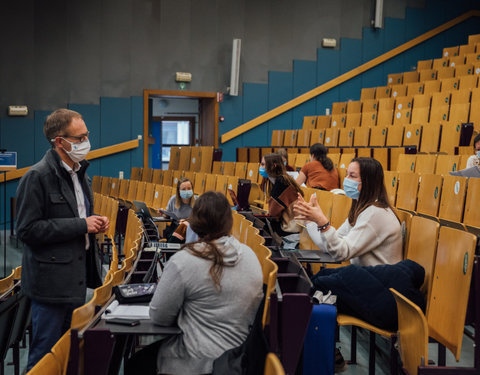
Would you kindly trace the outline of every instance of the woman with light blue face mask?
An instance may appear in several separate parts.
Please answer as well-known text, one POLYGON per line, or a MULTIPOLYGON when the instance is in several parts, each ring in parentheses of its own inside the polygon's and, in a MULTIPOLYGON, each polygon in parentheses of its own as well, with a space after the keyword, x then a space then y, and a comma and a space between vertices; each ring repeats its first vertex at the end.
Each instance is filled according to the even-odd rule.
POLYGON ((309 221, 307 228, 309 234, 315 244, 333 256, 336 260, 343 261, 349 260, 353 264, 366 266, 384 264, 393 264, 402 260, 402 240, 400 223, 389 202, 384 185, 383 168, 377 160, 370 158, 357 158, 352 160, 347 169, 347 174, 343 182, 345 194, 353 201, 346 221, 337 229, 331 226, 329 220, 320 207, 314 194, 309 202, 305 202, 300 196, 294 210, 296 219, 309 221))
POLYGON ((172 212, 180 219, 186 219, 190 216, 194 202, 193 183, 187 178, 183 177, 178 180, 176 190, 176 194, 171 197, 167 205, 166 209, 168 212, 172 212))

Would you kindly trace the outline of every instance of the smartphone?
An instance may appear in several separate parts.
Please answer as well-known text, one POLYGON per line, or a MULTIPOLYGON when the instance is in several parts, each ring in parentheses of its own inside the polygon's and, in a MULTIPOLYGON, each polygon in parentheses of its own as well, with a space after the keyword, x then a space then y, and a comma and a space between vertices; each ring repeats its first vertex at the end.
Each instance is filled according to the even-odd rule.
POLYGON ((136 319, 117 318, 113 318, 111 319, 106 319, 106 323, 109 324, 116 324, 130 326, 135 326, 140 324, 140 320, 136 319))

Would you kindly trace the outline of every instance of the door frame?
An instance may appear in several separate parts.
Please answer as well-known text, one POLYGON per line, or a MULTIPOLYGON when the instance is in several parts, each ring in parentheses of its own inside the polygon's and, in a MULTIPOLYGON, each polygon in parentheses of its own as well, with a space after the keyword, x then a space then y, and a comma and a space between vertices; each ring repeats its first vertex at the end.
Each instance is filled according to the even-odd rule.
POLYGON ((202 108, 207 108, 208 113, 202 113, 199 117, 200 128, 199 133, 200 137, 203 132, 204 122, 206 122, 201 120, 205 118, 213 119, 214 129, 213 147, 218 148, 219 139, 219 93, 215 92, 199 92, 175 90, 160 90, 144 89, 143 93, 144 103, 143 138, 143 167, 148 169, 148 157, 149 145, 153 142, 150 138, 149 133, 149 120, 150 116, 149 101, 150 97, 154 96, 160 98, 164 98, 168 99, 175 98, 184 98, 199 99, 199 102, 202 108), (202 105, 202 103, 207 105, 202 105))

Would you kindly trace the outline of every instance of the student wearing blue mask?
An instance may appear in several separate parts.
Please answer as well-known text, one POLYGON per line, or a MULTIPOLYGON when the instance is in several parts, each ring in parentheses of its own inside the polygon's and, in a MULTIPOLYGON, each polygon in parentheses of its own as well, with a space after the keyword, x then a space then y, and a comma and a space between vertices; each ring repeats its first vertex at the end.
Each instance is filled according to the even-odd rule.
POLYGON ((195 200, 193 192, 193 183, 187 178, 183 177, 178 180, 176 190, 176 194, 171 197, 167 205, 166 209, 168 212, 172 212, 180 219, 187 219, 191 214, 193 205, 195 200))
POLYGON ((394 264, 402 260, 402 240, 400 223, 389 202, 385 188, 383 169, 380 163, 376 159, 360 157, 352 160, 347 169, 347 174, 343 182, 344 190, 347 196, 352 198, 352 204, 346 221, 337 229, 333 228, 317 202, 315 195, 306 203, 300 195, 294 209, 296 219, 309 221, 307 228, 309 234, 315 244, 329 253, 338 260, 342 261, 349 260, 353 264, 364 266, 370 266, 382 264, 394 264))
POLYGON ((475 166, 480 167, 480 134, 476 134, 478 135, 474 138, 474 142, 473 142, 475 154, 470 156, 467 161, 466 169, 467 168, 471 168, 475 166))

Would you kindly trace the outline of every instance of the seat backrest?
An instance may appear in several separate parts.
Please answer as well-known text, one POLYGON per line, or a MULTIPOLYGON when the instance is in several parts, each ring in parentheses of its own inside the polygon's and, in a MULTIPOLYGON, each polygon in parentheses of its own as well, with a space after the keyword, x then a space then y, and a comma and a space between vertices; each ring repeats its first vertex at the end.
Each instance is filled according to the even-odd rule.
POLYGON ((458 155, 438 155, 436 165, 435 172, 436 174, 447 175, 451 171, 455 171, 459 170, 460 156, 458 155))
POLYGON ((268 353, 265 363, 264 375, 285 375, 285 371, 281 363, 276 354, 272 353, 268 353))
POLYGON ((441 175, 429 174, 422 174, 420 177, 417 206, 416 208, 417 212, 426 215, 433 217, 437 217, 438 212, 441 192, 443 179, 441 175))
POLYGON ((432 287, 429 299, 429 305, 427 313, 427 319, 429 327, 429 335, 449 349, 455 355, 457 362, 460 357, 465 319, 475 252, 476 238, 474 234, 443 226, 440 229, 432 287))
POLYGON ((131 170, 130 179, 133 180, 141 180, 142 172, 143 168, 137 167, 132 167, 131 170))
POLYGON ((435 168, 437 157, 437 155, 427 155, 419 154, 421 155, 417 155, 415 167, 415 173, 428 173, 432 174, 435 173, 435 168))
POLYGON ((332 200, 332 212, 330 221, 332 226, 337 229, 341 226, 348 216, 348 213, 350 209, 352 200, 350 198, 343 195, 338 195, 334 194, 332 200))
POLYGON ((469 178, 466 197, 465 208, 463 223, 470 226, 480 228, 480 213, 477 205, 479 201, 480 197, 480 179, 476 178, 469 178))
POLYGON ((417 198, 418 188, 419 175, 415 173, 403 172, 399 173, 397 194, 396 203, 396 207, 402 209, 409 211, 415 211, 417 198))
POLYGON ((416 375, 418 372, 418 366, 428 364, 428 325, 425 317, 420 308, 394 289, 390 288, 390 290, 393 294, 397 305, 398 319, 398 334, 399 350, 404 369, 411 375, 416 375))
POLYGON ((94 290, 94 294, 92 299, 94 300, 96 305, 103 306, 110 298, 112 294, 112 278, 110 277, 107 279, 109 280, 105 280, 102 286, 98 287, 94 290))
POLYGON ((0 279, 0 294, 2 294, 4 293, 13 287, 14 283, 15 271, 16 270, 12 269, 11 274, 8 276, 2 279, 0 279))
POLYGON ((396 197, 398 185, 398 172, 394 171, 384 171, 384 180, 385 186, 389 200, 391 205, 394 206, 396 201, 396 197))
POLYGON ((55 357, 52 353, 47 353, 27 374, 30 375, 43 375, 47 374, 52 375, 60 375, 61 371, 60 366, 55 357))
POLYGON ((95 313, 95 309, 96 301, 92 298, 89 302, 75 309, 72 314, 71 327, 73 329, 82 329, 93 317, 95 313))
POLYGON ((408 245, 405 258, 415 261, 423 267, 425 271, 425 277, 421 290, 427 298, 427 311, 428 309, 428 303, 433 279, 433 275, 435 264, 437 246, 438 234, 441 225, 437 222, 420 216, 414 216, 411 220, 408 245))
MULTIPOLYGON (((401 153, 398 157, 397 171, 402 172, 413 172, 415 171, 415 167, 417 156, 416 154, 405 154, 401 153)), ((389 133, 390 135, 390 131, 389 129, 389 133)))
POLYGON ((266 259, 262 266, 263 276, 264 274, 264 280, 267 279, 267 284, 264 310, 262 320, 263 328, 267 324, 269 316, 270 300, 272 293, 275 288, 278 270, 278 265, 270 259, 266 259))
POLYGON ((402 228, 402 235, 403 253, 403 257, 405 260, 408 249, 409 239, 409 238, 411 230, 411 223, 413 215, 407 211, 401 210, 394 208, 394 211, 400 221, 402 228))
POLYGON ((67 371, 68 361, 70 353, 71 341, 71 330, 69 329, 55 344, 52 348, 51 351, 60 368, 60 374, 65 375, 67 371))
POLYGON ((443 186, 438 217, 441 219, 454 222, 461 222, 463 214, 466 194, 467 178, 459 176, 443 175, 443 186))

